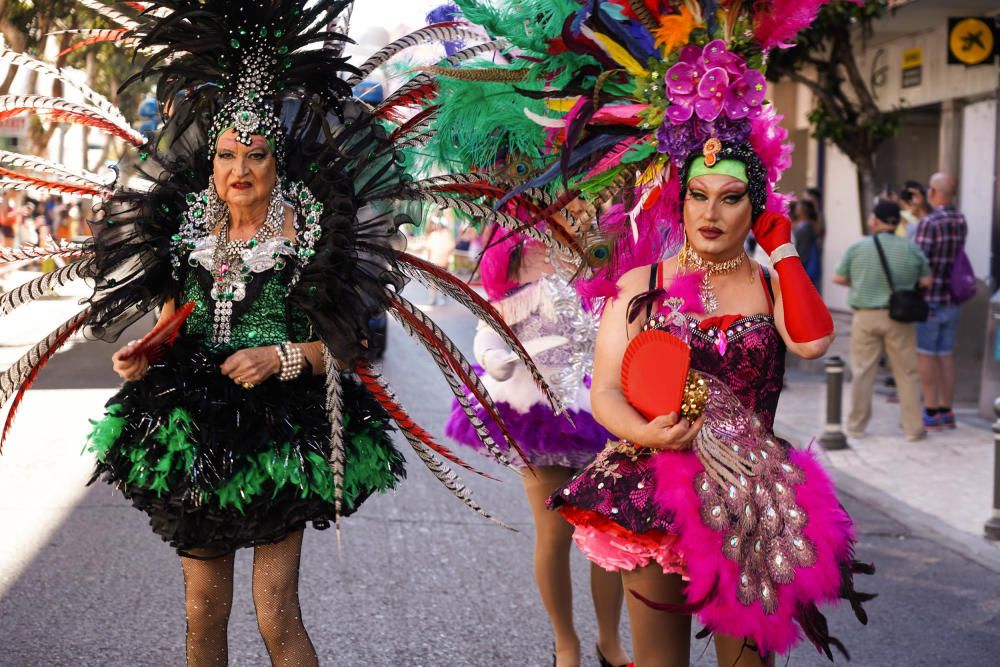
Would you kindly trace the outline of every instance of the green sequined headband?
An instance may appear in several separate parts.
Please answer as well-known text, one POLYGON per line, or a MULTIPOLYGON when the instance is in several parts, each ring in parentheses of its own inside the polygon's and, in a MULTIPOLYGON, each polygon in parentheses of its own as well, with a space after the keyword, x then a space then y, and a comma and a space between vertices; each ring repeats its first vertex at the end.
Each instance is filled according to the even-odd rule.
POLYGON ((705 160, 695 159, 690 166, 688 171, 686 184, 694 178, 705 175, 714 174, 722 174, 730 176, 748 185, 749 181, 746 165, 742 162, 734 159, 724 159, 716 161, 712 166, 707 165, 705 160))

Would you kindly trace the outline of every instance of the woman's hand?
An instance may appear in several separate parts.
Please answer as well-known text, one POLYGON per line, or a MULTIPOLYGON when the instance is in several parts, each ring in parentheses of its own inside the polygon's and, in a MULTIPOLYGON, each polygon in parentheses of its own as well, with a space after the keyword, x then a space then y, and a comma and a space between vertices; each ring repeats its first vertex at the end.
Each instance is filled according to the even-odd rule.
POLYGON ((117 351, 112 358, 114 372, 118 374, 124 381, 135 381, 140 379, 147 373, 149 366, 148 359, 143 355, 139 355, 133 356, 127 359, 122 358, 126 353, 131 351, 140 341, 132 341, 117 351))
POLYGON ((670 414, 656 417, 642 428, 632 440, 633 444, 647 448, 678 451, 688 449, 703 425, 704 414, 692 423, 685 418, 680 420, 675 412, 670 414))
POLYGON ((280 371, 280 359, 275 346, 249 348, 236 351, 224 361, 220 368, 221 372, 232 379, 236 383, 241 385, 248 389, 260 384, 280 371))

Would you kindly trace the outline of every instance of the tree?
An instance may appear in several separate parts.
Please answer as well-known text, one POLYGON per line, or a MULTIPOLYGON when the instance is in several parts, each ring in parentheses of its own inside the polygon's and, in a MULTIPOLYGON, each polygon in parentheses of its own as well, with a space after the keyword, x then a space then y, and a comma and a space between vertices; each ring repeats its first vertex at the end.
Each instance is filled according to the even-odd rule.
MULTIPOLYGON (((60 54, 52 64, 58 67, 73 67, 87 72, 87 85, 104 95, 129 117, 138 105, 143 93, 135 88, 119 94, 118 87, 135 69, 130 54, 111 44, 94 45, 65 53, 75 38, 67 32, 50 38, 50 33, 82 27, 91 28, 118 27, 111 25, 101 16, 80 6, 73 0, 0 0, 0 31, 8 48, 45 60, 44 52, 48 39, 57 39, 60 54)), ((37 115, 32 115, 28 132, 31 143, 30 151, 42 156, 59 123, 42 121, 37 115)), ((27 92, 59 97, 64 94, 63 84, 58 81, 43 86, 37 73, 31 72, 27 92)), ((18 71, 18 67, 10 66, 4 79, 0 81, 0 95, 7 94, 18 71)), ((98 164, 106 158, 113 142, 108 141, 98 164)), ((83 153, 86 162, 88 134, 85 127, 83 153)), ((84 168, 95 168, 101 166, 85 164, 84 168)))
POLYGON ((871 32, 873 22, 888 12, 888 0, 865 0, 862 5, 846 2, 833 2, 823 6, 813 26, 799 34, 796 46, 790 49, 772 51, 767 69, 767 77, 773 81, 787 79, 804 85, 814 94, 816 105, 808 116, 816 139, 831 141, 857 166, 863 234, 867 208, 875 196, 874 165, 876 151, 883 142, 895 136, 899 130, 900 110, 881 111, 855 59, 854 48, 857 39, 865 39, 871 32))

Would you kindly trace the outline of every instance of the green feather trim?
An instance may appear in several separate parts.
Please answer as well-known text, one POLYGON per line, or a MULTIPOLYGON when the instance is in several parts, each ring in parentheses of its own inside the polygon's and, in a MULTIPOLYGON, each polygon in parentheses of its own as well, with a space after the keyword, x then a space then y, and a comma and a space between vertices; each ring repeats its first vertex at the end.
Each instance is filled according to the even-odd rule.
MULTIPOLYGON (((125 423, 122 405, 115 404, 108 407, 104 418, 94 421, 86 448, 104 463, 113 447, 127 448, 124 453, 130 463, 126 480, 127 484, 165 495, 184 480, 195 459, 196 446, 192 440, 192 420, 187 412, 179 408, 172 411, 166 423, 157 428, 148 442, 125 445, 119 442, 125 423)), ((234 475, 210 494, 221 508, 241 511, 256 498, 275 495, 290 487, 297 489, 301 498, 318 497, 332 504, 334 500, 333 476, 327 461, 314 452, 301 453, 293 444, 286 442, 269 449, 237 460, 234 475)), ((344 504, 352 509, 359 496, 372 489, 382 492, 395 487, 397 480, 391 469, 394 450, 382 423, 376 420, 359 422, 355 429, 349 412, 344 414, 344 433, 349 442, 344 481, 344 504)))
POLYGON ((490 35, 504 37, 521 49, 539 54, 547 53, 548 40, 559 36, 566 18, 576 13, 579 9, 579 3, 572 0, 521 0, 516 3, 495 4, 473 0, 456 0, 456 4, 461 8, 464 18, 485 28, 490 35))
POLYGON ((573 187, 579 189, 583 195, 590 196, 607 188, 626 168, 624 165, 618 165, 591 178, 585 181, 579 181, 573 187))
POLYGON ((524 112, 526 108, 539 115, 546 115, 545 101, 526 98, 516 92, 510 84, 476 82, 445 78, 438 78, 440 90, 438 102, 441 109, 433 125, 437 133, 425 147, 426 152, 439 158, 441 165, 453 165, 456 171, 464 171, 473 166, 487 168, 495 164, 499 155, 511 152, 530 157, 541 155, 545 137, 544 129, 527 117, 524 112))
POLYGON ((653 155, 656 151, 656 147, 651 143, 638 143, 630 146, 621 159, 621 164, 631 164, 639 162, 653 155))

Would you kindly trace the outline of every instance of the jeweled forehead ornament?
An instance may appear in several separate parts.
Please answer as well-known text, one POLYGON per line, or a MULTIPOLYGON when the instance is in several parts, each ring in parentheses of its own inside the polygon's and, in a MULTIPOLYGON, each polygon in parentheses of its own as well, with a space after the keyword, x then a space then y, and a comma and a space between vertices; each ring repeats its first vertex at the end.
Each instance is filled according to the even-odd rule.
POLYGON ((238 76, 229 75, 222 81, 223 95, 229 98, 213 120, 212 135, 215 139, 212 146, 213 152, 221 134, 230 129, 235 131, 237 141, 245 145, 250 145, 254 135, 261 135, 266 139, 278 162, 283 163, 282 127, 270 101, 277 92, 274 77, 268 65, 280 56, 282 48, 276 48, 268 39, 268 32, 266 28, 251 36, 242 34, 231 39, 229 45, 239 60, 238 76))
POLYGON ((717 137, 710 137, 704 144, 702 150, 705 166, 712 167, 716 164, 718 154, 722 149, 722 144, 717 137))

